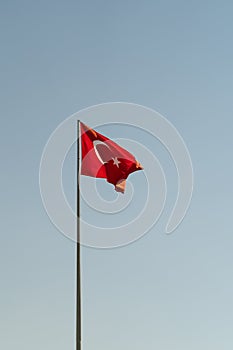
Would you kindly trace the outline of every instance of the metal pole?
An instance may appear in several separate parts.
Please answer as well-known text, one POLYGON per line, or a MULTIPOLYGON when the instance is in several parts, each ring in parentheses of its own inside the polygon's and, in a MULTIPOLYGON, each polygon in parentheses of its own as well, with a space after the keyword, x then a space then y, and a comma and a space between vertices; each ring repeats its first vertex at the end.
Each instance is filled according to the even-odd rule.
POLYGON ((80 141, 81 143, 80 134, 80 122, 78 119, 77 124, 77 248, 76 273, 77 271, 76 282, 77 283, 76 288, 76 340, 76 350, 81 350, 81 266, 80 245, 80 141))

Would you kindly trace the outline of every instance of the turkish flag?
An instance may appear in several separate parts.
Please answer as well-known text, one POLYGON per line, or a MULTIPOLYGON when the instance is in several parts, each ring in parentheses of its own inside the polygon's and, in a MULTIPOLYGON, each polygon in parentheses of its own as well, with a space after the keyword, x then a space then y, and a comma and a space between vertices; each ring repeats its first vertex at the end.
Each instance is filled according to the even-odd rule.
POLYGON ((81 135, 82 162, 81 169, 81 174, 84 175, 99 178, 105 178, 110 183, 114 185, 117 192, 125 193, 126 180, 130 173, 143 169, 143 168, 133 155, 109 139, 82 123, 80 123, 81 135))

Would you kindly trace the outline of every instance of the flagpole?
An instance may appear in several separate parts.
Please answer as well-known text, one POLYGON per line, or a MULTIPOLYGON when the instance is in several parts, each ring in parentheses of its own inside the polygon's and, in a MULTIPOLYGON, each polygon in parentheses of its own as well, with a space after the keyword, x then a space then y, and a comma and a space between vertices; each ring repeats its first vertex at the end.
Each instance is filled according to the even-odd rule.
POLYGON ((78 120, 77 123, 77 236, 76 259, 76 312, 76 350, 81 350, 81 257, 80 252, 81 254, 80 247, 80 120, 78 120))

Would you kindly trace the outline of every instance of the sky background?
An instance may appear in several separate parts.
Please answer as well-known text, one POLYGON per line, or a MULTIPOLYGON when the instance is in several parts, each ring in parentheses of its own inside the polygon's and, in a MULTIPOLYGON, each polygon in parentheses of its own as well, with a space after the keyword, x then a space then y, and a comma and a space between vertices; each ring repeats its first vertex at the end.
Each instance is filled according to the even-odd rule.
MULTIPOLYGON (((176 191, 175 172, 167 153, 160 146, 151 148, 163 165, 168 181, 168 199, 164 213, 156 226, 143 238, 121 249, 102 250, 87 248, 82 249, 83 301, 83 350, 151 349, 168 350, 220 350, 232 350, 233 290, 232 267, 233 262, 232 207, 232 134, 233 49, 232 45, 233 25, 233 3, 229 1, 102 1, 14 0, 0 2, 1 72, 1 138, 1 177, 0 310, 0 348, 6 350, 52 350, 74 349, 75 287, 75 244, 57 231, 48 218, 41 202, 38 180, 40 158, 45 144, 51 133, 64 119, 81 109, 102 102, 123 101, 141 104, 157 110, 174 124, 184 138, 192 157, 195 179, 193 198, 188 214, 175 233, 166 237, 164 230, 176 191)), ((74 198, 72 156, 68 156, 64 178, 65 187, 71 202, 74 198)), ((122 136, 122 130, 108 127, 97 130, 113 138, 122 136)), ((100 183, 109 194, 110 185, 100 183)), ((145 140, 151 147, 154 141, 145 140)), ((136 182, 140 179, 136 176, 131 179, 136 182)))

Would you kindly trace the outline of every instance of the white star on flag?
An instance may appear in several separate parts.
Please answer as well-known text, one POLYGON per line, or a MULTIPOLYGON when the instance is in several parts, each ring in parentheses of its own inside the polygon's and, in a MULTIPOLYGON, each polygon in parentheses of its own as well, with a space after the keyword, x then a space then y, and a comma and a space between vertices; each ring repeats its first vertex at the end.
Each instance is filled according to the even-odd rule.
POLYGON ((119 165, 121 162, 117 159, 119 158, 116 157, 112 158, 113 162, 113 164, 117 166, 119 169, 119 165))

